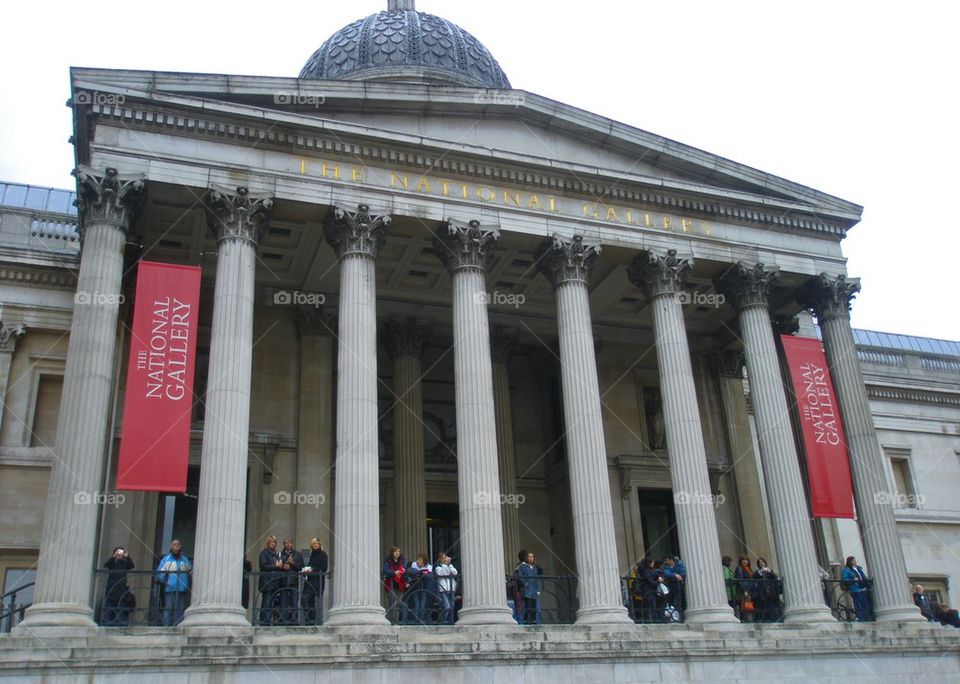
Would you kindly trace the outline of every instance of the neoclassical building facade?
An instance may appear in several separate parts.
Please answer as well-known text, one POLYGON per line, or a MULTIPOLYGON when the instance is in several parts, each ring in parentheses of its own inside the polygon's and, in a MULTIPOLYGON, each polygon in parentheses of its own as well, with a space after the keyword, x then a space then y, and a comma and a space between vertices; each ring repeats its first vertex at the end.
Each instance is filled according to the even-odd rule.
POLYGON ((466 31, 402 2, 343 28, 314 53, 297 79, 76 68, 71 72, 77 208, 4 204, 2 384, 6 389, 0 447, 4 568, 36 567, 31 606, 0 644, 7 674, 60 676, 68 671, 27 655, 39 643, 57 652, 82 642, 89 650, 65 657, 66 667, 102 675, 114 671, 96 663, 117 633, 97 624, 98 568, 118 545, 149 570, 176 536, 193 562, 190 605, 179 627, 124 632, 151 672, 163 671, 162 658, 183 652, 189 672, 236 674, 277 667, 346 669, 373 653, 363 676, 380 677, 396 660, 439 669, 452 656, 465 668, 546 668, 602 666, 629 679, 705 675, 711 663, 738 663, 748 677, 779 659, 791 667, 819 652, 821 665, 849 674, 863 663, 894 678, 916 669, 915 659, 940 653, 936 673, 956 670, 958 642, 949 631, 927 628, 910 596, 910 581, 926 581, 950 605, 960 516, 947 491, 958 479, 958 350, 949 343, 910 350, 910 338, 877 337, 851 328, 849 313, 860 283, 847 275, 840 241, 861 217, 858 205, 661 137, 511 87, 491 53, 466 31), (201 267, 200 323, 186 493, 117 492, 115 487, 135 266, 140 259, 201 267), (857 522, 811 519, 802 456, 783 372, 780 333, 822 337, 847 441, 857 522), (254 628, 244 599, 243 560, 254 560, 270 534, 304 546, 315 536, 331 556, 324 625, 281 633, 254 628), (388 624, 381 574, 382 559, 395 544, 407 554, 450 552, 463 577, 457 624, 410 637, 388 624), (622 578, 644 554, 682 557, 689 573, 683 626, 635 626, 625 607, 622 578), (571 627, 517 628, 503 586, 521 548, 534 551, 547 576, 576 578, 571 627), (727 601, 721 556, 768 557, 783 577, 783 625, 741 625, 727 601), (840 624, 824 597, 822 578, 854 553, 873 579, 874 625, 840 624), (769 653, 749 654, 765 630, 783 637, 769 653), (284 638, 298 653, 284 663, 284 638))

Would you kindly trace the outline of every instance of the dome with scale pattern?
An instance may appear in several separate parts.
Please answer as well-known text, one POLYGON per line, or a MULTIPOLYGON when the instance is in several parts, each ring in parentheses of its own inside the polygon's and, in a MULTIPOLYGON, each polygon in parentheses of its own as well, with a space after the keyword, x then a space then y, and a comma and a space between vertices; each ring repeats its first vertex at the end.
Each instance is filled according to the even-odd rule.
MULTIPOLYGON (((486 47, 470 34, 453 23, 433 15, 410 9, 388 9, 352 23, 333 34, 309 59, 298 77, 302 79, 354 80, 399 80, 500 89, 510 88, 509 80, 486 47)), ((402 3, 391 3, 392 8, 402 3)))

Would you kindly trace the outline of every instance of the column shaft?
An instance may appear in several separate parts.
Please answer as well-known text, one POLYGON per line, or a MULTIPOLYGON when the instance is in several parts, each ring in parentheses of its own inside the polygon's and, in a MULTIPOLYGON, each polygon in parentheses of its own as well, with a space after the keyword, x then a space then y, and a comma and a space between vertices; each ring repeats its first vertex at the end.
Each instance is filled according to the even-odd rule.
POLYGON ((47 497, 33 605, 17 629, 29 632, 34 629, 93 630, 90 600, 99 504, 97 494, 103 480, 110 402, 112 398, 125 234, 142 206, 144 185, 142 179, 122 180, 115 169, 109 169, 101 176, 88 169, 77 169, 77 202, 83 239, 78 280, 58 423, 56 448, 47 497))
POLYGON ((493 368, 494 403, 496 414, 496 426, 500 492, 505 497, 506 505, 501 508, 502 515, 505 573, 512 574, 518 563, 517 556, 520 546, 519 501, 516 497, 518 492, 513 435, 513 425, 511 405, 508 367, 506 361, 494 361, 493 368))
POLYGON ((463 606, 457 622, 467 624, 508 623, 512 621, 506 600, 502 561, 503 545, 496 434, 489 327, 485 298, 484 271, 474 268, 461 268, 452 273, 453 294, 454 350, 458 477, 462 562, 464 575, 463 606))
POLYGON ((785 622, 830 622, 835 621, 823 600, 823 594, 798 458, 796 451, 767 305, 742 307, 739 314, 740 329, 744 344, 766 488, 776 548, 784 584, 785 622))
POLYGON ((867 574, 873 578, 874 616, 879 621, 919 621, 923 619, 911 599, 906 565, 890 496, 880 496, 890 490, 884 474, 884 457, 877 436, 848 316, 819 318, 828 365, 836 393, 849 454, 856 509, 866 560, 867 574))
POLYGON ((420 357, 405 354, 396 356, 393 363, 396 400, 394 412, 394 442, 395 542, 404 552, 408 561, 412 561, 417 553, 427 553, 426 504, 421 376, 422 368, 420 357))
POLYGON ((626 608, 622 605, 610 487, 588 293, 586 283, 579 280, 568 280, 557 285, 556 289, 564 416, 567 433, 567 444, 572 513, 577 557, 579 600, 577 624, 612 624, 629 622, 626 608))

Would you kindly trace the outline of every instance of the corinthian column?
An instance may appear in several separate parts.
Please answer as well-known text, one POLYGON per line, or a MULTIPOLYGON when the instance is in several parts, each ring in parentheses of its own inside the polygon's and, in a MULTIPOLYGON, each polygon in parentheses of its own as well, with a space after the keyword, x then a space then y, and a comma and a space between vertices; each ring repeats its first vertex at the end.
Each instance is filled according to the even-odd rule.
POLYGON ((760 447, 761 460, 776 549, 784 584, 784 622, 833 622, 834 618, 823 600, 823 594, 798 458, 770 320, 768 297, 779 275, 762 264, 747 265, 740 261, 728 271, 718 285, 733 298, 743 342, 760 447))
POLYGON ((866 559, 867 570, 873 581, 874 616, 881 621, 919 621, 923 619, 910 597, 908 576, 893 509, 884 473, 884 456, 877 437, 850 323, 850 303, 860 288, 859 279, 848 280, 842 275, 834 277, 824 273, 806 284, 798 293, 798 301, 816 315, 822 334, 826 358, 837 396, 850 462, 857 516, 866 559))
POLYGON ((600 249, 599 245, 586 245, 579 234, 568 240, 555 235, 542 243, 537 260, 541 271, 552 284, 556 295, 563 406, 566 431, 574 538, 577 558, 579 601, 576 624, 610 624, 631 622, 622 603, 616 546, 598 378, 588 292, 589 277, 600 249))
POLYGON ((256 247, 267 226, 273 199, 251 197, 246 187, 238 187, 234 195, 212 189, 205 196, 209 229, 216 235, 218 245, 200 477, 191 606, 185 613, 183 626, 188 629, 250 628, 241 601, 249 427, 256 247))
POLYGON ((325 228, 326 238, 336 252, 340 261, 339 324, 334 515, 333 574, 333 602, 327 623, 333 625, 387 624, 380 602, 378 436, 375 260, 391 217, 371 215, 367 205, 360 204, 355 212, 336 207, 325 228))
POLYGON ((500 492, 505 497, 506 505, 501 509, 502 517, 505 570, 506 574, 512 574, 517 564, 517 553, 520 549, 519 512, 519 501, 516 497, 517 491, 516 463, 513 438, 513 425, 510 392, 508 362, 516 341, 516 331, 502 328, 495 328, 491 338, 491 347, 493 366, 494 403, 496 415, 497 449, 498 455, 500 492))
POLYGON ((44 517, 34 602, 18 629, 29 632, 36 628, 93 629, 92 611, 89 605, 98 513, 97 491, 102 481, 117 335, 116 331, 126 236, 143 205, 145 184, 142 178, 123 178, 111 167, 101 174, 81 167, 75 173, 77 181, 77 203, 82 243, 80 266, 58 423, 56 445, 44 517))
POLYGON ((434 250, 450 272, 453 289, 453 322, 458 476, 462 562, 464 576, 463 605, 457 623, 468 624, 511 624, 512 618, 507 606, 502 561, 503 545, 489 327, 486 304, 485 275, 488 258, 487 248, 500 237, 497 228, 481 227, 475 219, 466 225, 448 219, 434 238, 434 250))
POLYGON ((409 560, 417 553, 427 553, 427 536, 422 397, 422 354, 428 332, 426 328, 411 321, 405 322, 390 321, 386 331, 386 345, 393 361, 395 399, 394 416, 394 481, 395 515, 394 528, 395 542, 404 552, 409 560))
POLYGON ((662 254, 645 251, 635 258, 629 272, 630 279, 643 290, 650 303, 652 312, 667 445, 681 551, 688 570, 687 587, 689 604, 684 618, 691 623, 733 623, 737 621, 727 602, 723 576, 711 486, 709 480, 702 430, 682 309, 678 296, 693 260, 678 258, 675 249, 662 254))

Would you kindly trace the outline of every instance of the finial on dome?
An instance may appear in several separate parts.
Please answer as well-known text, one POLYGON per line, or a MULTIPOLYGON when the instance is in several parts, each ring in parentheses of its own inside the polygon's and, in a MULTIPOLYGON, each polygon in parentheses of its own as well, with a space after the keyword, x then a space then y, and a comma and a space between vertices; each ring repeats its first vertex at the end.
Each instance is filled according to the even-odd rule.
POLYGON ((415 11, 415 0, 388 0, 388 11, 415 11))

